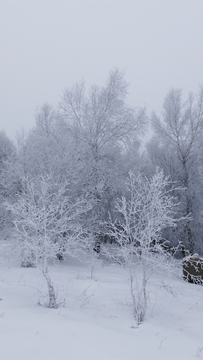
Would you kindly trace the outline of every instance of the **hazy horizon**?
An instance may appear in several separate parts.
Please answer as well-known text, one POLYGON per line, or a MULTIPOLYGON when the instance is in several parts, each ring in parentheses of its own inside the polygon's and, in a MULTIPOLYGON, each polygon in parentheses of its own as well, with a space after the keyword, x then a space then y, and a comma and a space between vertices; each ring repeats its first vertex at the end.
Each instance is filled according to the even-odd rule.
POLYGON ((132 106, 146 106, 148 115, 153 110, 160 113, 164 99, 171 87, 182 88, 185 99, 190 91, 197 93, 199 86, 203 81, 203 52, 202 48, 203 38, 203 0, 124 0, 77 0, 73 1, 39 0, 0 0, 0 40, 1 46, 0 69, 0 94, 1 98, 0 115, 0 130, 4 129, 9 137, 14 138, 17 130, 22 127, 27 131, 35 125, 35 110, 46 101, 56 106, 65 88, 84 78, 88 87, 92 84, 105 85, 110 70, 116 68, 125 71, 126 80, 130 83, 128 101, 132 106))

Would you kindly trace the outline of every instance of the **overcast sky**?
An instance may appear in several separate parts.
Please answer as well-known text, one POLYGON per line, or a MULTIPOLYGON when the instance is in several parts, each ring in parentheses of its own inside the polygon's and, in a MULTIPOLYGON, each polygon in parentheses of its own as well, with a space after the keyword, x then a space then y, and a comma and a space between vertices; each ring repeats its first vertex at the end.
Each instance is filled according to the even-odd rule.
POLYGON ((0 0, 0 130, 5 129, 8 136, 14 139, 16 132, 22 127, 28 130, 34 126, 36 107, 48 102, 56 106, 65 87, 70 86, 82 79, 86 80, 87 86, 92 84, 105 85, 110 69, 118 68, 125 71, 126 80, 130 83, 128 101, 133 107, 146 105, 149 115, 152 110, 160 112, 166 94, 171 87, 182 88, 185 98, 190 91, 197 93, 199 86, 203 81, 203 0, 0 0))

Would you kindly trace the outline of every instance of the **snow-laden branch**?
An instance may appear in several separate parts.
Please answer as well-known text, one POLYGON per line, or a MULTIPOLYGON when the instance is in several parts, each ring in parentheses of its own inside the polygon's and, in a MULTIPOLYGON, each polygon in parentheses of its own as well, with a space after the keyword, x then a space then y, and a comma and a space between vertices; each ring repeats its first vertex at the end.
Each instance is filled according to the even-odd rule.
POLYGON ((177 208, 178 202, 176 198, 173 194, 175 189, 168 186, 171 185, 169 178, 164 175, 162 170, 157 169, 153 177, 149 179, 141 174, 135 175, 131 172, 126 183, 127 195, 116 202, 115 209, 119 219, 114 222, 110 220, 108 227, 108 235, 115 239, 116 244, 110 251, 104 250, 105 253, 118 263, 124 263, 125 267, 129 269, 130 279, 130 286, 133 302, 134 314, 138 323, 144 319, 147 306, 147 296, 146 289, 147 283, 154 270, 158 270, 170 272, 174 269, 174 264, 173 259, 168 251, 167 240, 162 239, 162 230, 168 227, 176 227, 179 221, 186 220, 189 218, 178 218, 177 208), (136 278, 136 270, 141 267, 142 279, 140 285, 136 278))

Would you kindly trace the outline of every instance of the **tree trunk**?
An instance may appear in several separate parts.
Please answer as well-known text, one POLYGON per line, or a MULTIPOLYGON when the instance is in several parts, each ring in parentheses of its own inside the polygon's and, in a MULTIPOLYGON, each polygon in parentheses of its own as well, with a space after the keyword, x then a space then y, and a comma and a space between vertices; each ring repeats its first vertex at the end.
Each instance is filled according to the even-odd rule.
POLYGON ((51 308, 57 308, 56 297, 55 291, 53 285, 49 276, 48 277, 48 273, 45 273, 43 274, 46 280, 48 288, 49 302, 48 307, 51 308))

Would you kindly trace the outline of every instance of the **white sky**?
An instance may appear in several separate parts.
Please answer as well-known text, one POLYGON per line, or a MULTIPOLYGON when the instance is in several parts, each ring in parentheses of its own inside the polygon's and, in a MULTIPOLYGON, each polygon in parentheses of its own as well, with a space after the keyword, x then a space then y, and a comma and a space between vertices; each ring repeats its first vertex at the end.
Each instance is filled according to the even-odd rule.
POLYGON ((153 110, 160 112, 164 98, 171 87, 183 88, 185 97, 191 91, 197 93, 199 86, 203 81, 203 0, 0 0, 0 130, 5 129, 8 136, 14 139, 16 132, 22 127, 28 130, 35 124, 34 116, 36 107, 46 102, 57 105, 64 88, 72 85, 83 78, 88 86, 94 83, 104 86, 110 70, 116 67, 126 72, 126 80, 130 82, 128 102, 134 106, 146 106, 149 114, 153 110))

